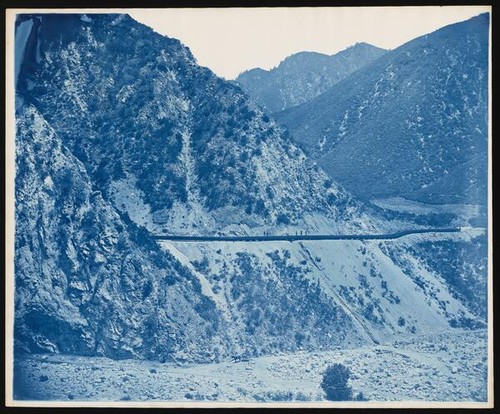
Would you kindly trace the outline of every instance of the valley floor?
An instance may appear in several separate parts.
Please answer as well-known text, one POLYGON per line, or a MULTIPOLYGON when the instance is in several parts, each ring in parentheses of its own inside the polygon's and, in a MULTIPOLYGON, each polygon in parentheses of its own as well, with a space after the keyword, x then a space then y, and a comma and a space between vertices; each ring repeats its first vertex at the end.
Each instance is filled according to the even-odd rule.
POLYGON ((16 360, 14 374, 14 399, 21 400, 82 401, 192 402, 196 401, 229 402, 266 402, 287 401, 302 402, 325 401, 320 385, 323 372, 329 364, 340 362, 350 368, 352 375, 350 382, 355 396, 361 393, 366 401, 387 401, 470 402, 487 400, 487 376, 488 370, 487 331, 451 329, 442 333, 429 335, 410 335, 379 345, 315 352, 302 352, 261 357, 238 362, 226 361, 210 364, 179 365, 149 361, 127 360, 119 361, 103 358, 55 355, 32 355, 16 360))

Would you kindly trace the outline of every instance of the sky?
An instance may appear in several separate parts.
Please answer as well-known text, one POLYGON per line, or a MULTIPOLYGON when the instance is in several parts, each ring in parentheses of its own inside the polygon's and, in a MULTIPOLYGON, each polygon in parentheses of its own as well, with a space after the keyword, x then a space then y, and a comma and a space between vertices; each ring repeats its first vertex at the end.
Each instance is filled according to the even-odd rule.
POLYGON ((216 74, 227 79, 233 79, 246 70, 257 67, 268 69, 275 67, 286 57, 301 51, 314 51, 332 55, 358 42, 364 42, 387 49, 394 49, 410 40, 452 23, 465 20, 490 9, 486 6, 430 6, 426 7, 368 7, 290 8, 160 9, 136 9, 126 11, 135 19, 151 27, 158 33, 181 40, 190 49, 200 65, 208 67, 216 74))

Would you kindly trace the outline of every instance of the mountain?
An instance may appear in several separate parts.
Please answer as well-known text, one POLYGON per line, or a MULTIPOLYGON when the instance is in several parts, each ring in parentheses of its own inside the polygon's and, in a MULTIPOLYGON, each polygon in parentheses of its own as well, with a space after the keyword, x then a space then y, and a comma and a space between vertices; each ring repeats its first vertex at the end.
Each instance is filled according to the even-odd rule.
POLYGON ((235 82, 257 102, 270 113, 281 111, 308 101, 314 98, 344 78, 380 57, 387 52, 385 50, 365 43, 358 43, 334 55, 328 55, 316 52, 302 52, 294 54, 286 58, 276 67, 268 71, 258 68, 245 71, 238 76, 235 82))
POLYGON ((15 292, 15 334, 16 350, 27 352, 56 352, 89 355, 104 355, 114 358, 150 358, 164 360, 180 359, 188 348, 191 360, 207 360, 215 348, 228 343, 220 328, 223 323, 212 300, 203 294, 198 279, 167 252, 161 250, 147 233, 119 214, 93 187, 82 163, 72 155, 40 113, 33 106, 22 103, 17 113, 16 187, 15 292))
POLYGON ((426 237, 419 235, 400 241, 265 242, 257 243, 155 241, 154 234, 260 234, 267 232, 357 233, 383 231, 408 222, 386 220, 380 211, 359 201, 332 180, 294 144, 286 132, 239 89, 198 65, 189 51, 179 41, 161 36, 125 15, 21 14, 16 25, 16 182, 15 331, 16 349, 21 352, 46 352, 168 361, 216 361, 234 356, 326 349, 376 343, 398 335, 433 332, 454 326, 463 327, 484 326, 485 313, 471 302, 471 286, 484 303, 484 263, 474 257, 457 255, 474 239, 477 251, 485 250, 481 231, 426 237), (427 253, 425 241, 443 242, 427 253), (452 270, 468 269, 469 274, 458 278, 452 270), (438 265, 449 262, 446 270, 438 265))
POLYGON ((84 165, 95 187, 118 209, 127 213, 134 222, 158 233, 194 234, 269 231, 286 232, 289 225, 318 232, 323 228, 335 230, 370 226, 370 220, 356 201, 304 155, 276 122, 271 119, 237 87, 215 76, 209 69, 198 66, 190 51, 177 40, 164 37, 124 15, 52 15, 28 16, 20 25, 33 24, 22 53, 18 90, 39 110, 67 147, 84 165))
POLYGON ((352 317, 315 284, 301 278, 300 272, 293 278, 277 265, 278 270, 266 271, 268 282, 261 287, 252 274, 261 272, 259 258, 237 253, 238 272, 223 268, 215 274, 208 274, 202 263, 190 262, 172 246, 161 249, 144 228, 137 227, 126 215, 118 213, 93 186, 84 166, 63 144, 55 132, 35 108, 18 98, 17 127, 16 179, 15 344, 17 353, 57 353, 108 357, 116 359, 131 358, 181 362, 212 361, 236 355, 259 355, 277 351, 296 350, 299 345, 313 348, 365 343, 366 339, 354 324, 352 317), (230 301, 213 282, 227 279, 230 301), (279 307, 274 301, 280 297, 279 307))
POLYGON ((488 46, 489 14, 483 14, 464 22, 451 25, 411 41, 390 52, 341 81, 313 100, 275 115, 278 120, 289 128, 294 138, 329 174, 350 191, 365 199, 399 197, 431 203, 453 203, 486 204, 488 152, 488 46))
POLYGON ((487 267, 486 258, 487 238, 482 232, 472 235, 461 234, 423 238, 419 235, 395 241, 382 242, 346 241, 321 241, 246 243, 215 242, 211 243, 182 243, 162 242, 163 246, 184 263, 190 263, 196 272, 203 274, 214 292, 218 306, 230 317, 229 329, 238 332, 245 332, 254 339, 247 351, 253 356, 284 350, 293 352, 301 349, 318 350, 339 346, 346 347, 367 346, 388 341, 393 337, 444 331, 450 327, 471 328, 484 327, 486 322, 487 279, 485 275, 487 267))
POLYGON ((285 233, 294 229, 334 232, 375 228, 368 210, 307 159, 286 133, 240 90, 197 64, 188 49, 176 40, 163 37, 125 15, 20 15, 16 25, 16 273, 15 311, 16 349, 25 352, 57 352, 125 358, 209 361, 236 353, 261 353, 296 347, 295 335, 280 327, 298 306, 303 310, 294 317, 294 332, 311 331, 311 336, 300 343, 328 347, 364 340, 346 311, 317 287, 305 281, 295 288, 286 277, 267 293, 248 297, 247 302, 266 311, 266 330, 259 344, 248 326, 255 314, 230 312, 213 285, 183 254, 157 245, 151 233, 179 233, 254 232, 261 234, 266 228, 285 233), (271 299, 281 296, 289 309, 279 314, 271 299), (320 335, 326 329, 331 336, 320 335))

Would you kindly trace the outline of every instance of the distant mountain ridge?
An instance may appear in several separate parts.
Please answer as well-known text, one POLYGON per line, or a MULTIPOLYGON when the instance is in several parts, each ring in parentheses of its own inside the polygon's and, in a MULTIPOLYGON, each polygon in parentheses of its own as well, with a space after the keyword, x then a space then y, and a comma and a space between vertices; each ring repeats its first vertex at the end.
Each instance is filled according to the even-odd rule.
POLYGON ((251 69, 242 73, 235 79, 235 83, 241 87, 258 103, 271 113, 283 110, 311 100, 342 79, 386 53, 386 50, 361 42, 333 55, 328 55, 316 52, 300 52, 292 55, 283 60, 278 66, 270 70, 264 70, 260 68, 251 69))
POLYGON ((313 100, 297 107, 275 114, 276 118, 290 129, 294 138, 333 177, 351 191, 365 199, 392 197, 401 197, 432 203, 465 203, 486 205, 488 149, 488 49, 489 15, 483 14, 467 21, 451 25, 411 41, 387 54, 341 81, 313 100))

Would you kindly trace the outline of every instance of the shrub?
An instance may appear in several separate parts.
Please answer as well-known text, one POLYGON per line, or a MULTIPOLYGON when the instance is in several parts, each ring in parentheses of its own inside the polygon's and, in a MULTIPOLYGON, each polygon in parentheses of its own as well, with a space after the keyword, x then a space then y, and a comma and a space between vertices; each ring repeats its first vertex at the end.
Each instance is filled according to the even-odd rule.
POLYGON ((311 401, 312 399, 311 395, 309 395, 299 391, 299 392, 296 393, 295 398, 296 401, 311 401))
POLYGON ((361 392, 357 394, 355 398, 355 401, 368 401, 368 399, 364 396, 362 392, 361 392))
POLYGON ((254 398, 258 401, 275 401, 273 402, 282 401, 293 401, 294 397, 292 392, 290 391, 285 391, 279 390, 277 391, 268 391, 266 392, 262 395, 254 395, 254 398))
POLYGON ((336 363, 326 368, 322 378, 321 387, 325 393, 328 400, 333 401, 346 401, 352 399, 352 388, 347 383, 351 374, 350 369, 340 363, 336 363))

